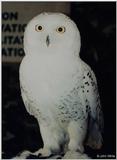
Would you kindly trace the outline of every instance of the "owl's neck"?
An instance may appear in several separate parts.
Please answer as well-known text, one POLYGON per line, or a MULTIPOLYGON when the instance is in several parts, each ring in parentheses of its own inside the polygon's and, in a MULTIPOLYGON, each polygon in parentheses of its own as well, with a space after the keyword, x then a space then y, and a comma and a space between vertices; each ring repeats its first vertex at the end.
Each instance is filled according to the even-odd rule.
POLYGON ((39 49, 38 45, 37 48, 35 45, 35 48, 33 48, 30 46, 26 47, 24 47, 25 54, 28 55, 42 57, 44 56, 49 57, 53 56, 59 59, 61 58, 70 59, 75 59, 79 58, 79 49, 77 48, 64 48, 64 49, 61 47, 57 47, 59 48, 55 47, 51 47, 51 46, 47 48, 43 47, 45 48, 41 47, 39 49))

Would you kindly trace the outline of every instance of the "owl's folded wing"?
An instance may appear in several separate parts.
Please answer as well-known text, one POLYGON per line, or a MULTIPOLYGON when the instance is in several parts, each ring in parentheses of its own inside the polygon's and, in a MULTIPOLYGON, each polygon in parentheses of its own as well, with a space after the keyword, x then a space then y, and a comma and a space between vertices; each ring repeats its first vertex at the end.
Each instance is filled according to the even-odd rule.
POLYGON ((86 101, 86 109, 88 113, 89 118, 88 125, 88 131, 87 140, 86 144, 92 148, 97 149, 101 148, 103 139, 102 140, 102 135, 104 124, 103 119, 103 115, 100 102, 100 97, 98 91, 97 83, 96 78, 93 72, 88 65, 84 64, 83 78, 83 82, 84 90, 83 94, 86 101))

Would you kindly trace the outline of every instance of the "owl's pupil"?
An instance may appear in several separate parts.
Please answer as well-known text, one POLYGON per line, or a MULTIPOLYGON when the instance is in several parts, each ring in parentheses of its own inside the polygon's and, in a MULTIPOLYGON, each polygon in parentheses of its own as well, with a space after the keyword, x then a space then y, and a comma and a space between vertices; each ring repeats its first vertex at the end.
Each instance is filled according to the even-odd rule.
POLYGON ((38 30, 42 30, 42 26, 38 26, 38 30))
POLYGON ((60 26, 60 28, 58 28, 58 31, 61 32, 63 30, 60 26))

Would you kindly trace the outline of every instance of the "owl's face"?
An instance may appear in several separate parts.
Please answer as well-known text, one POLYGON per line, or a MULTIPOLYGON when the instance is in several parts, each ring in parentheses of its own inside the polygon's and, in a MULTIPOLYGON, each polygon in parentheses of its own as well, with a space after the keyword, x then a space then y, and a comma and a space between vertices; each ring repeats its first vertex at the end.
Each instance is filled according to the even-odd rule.
POLYGON ((57 51, 62 52, 67 52, 72 50, 72 52, 78 52, 77 55, 78 55, 80 48, 80 35, 78 29, 76 25, 70 18, 63 14, 59 13, 42 13, 31 20, 27 26, 26 29, 24 36, 24 45, 25 53, 28 54, 42 54, 51 52, 52 53, 56 54, 57 51))

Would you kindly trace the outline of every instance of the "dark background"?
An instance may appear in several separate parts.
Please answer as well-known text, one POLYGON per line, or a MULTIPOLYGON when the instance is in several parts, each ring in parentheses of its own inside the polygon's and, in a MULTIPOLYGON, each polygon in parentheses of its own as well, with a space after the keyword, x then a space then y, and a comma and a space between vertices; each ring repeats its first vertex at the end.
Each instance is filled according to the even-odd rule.
MULTIPOLYGON (((86 147, 86 151, 90 157, 95 158, 99 153, 100 158, 115 158, 116 148, 116 38, 115 34, 116 30, 116 2, 71 2, 71 14, 70 16, 77 24, 81 34, 82 45, 80 54, 82 59, 91 66, 95 73, 97 78, 103 111, 105 124, 103 138, 104 138, 103 147, 99 151, 90 149, 91 148, 86 147), (106 155, 106 157, 102 157, 100 156, 106 155)), ((2 158, 10 158, 14 156, 18 153, 26 149, 26 150, 35 151, 40 148, 43 144, 41 137, 39 133, 39 128, 36 119, 28 114, 25 108, 20 94, 19 79, 19 63, 15 64, 3 64, 2 67, 2 149, 3 153, 2 158)))

